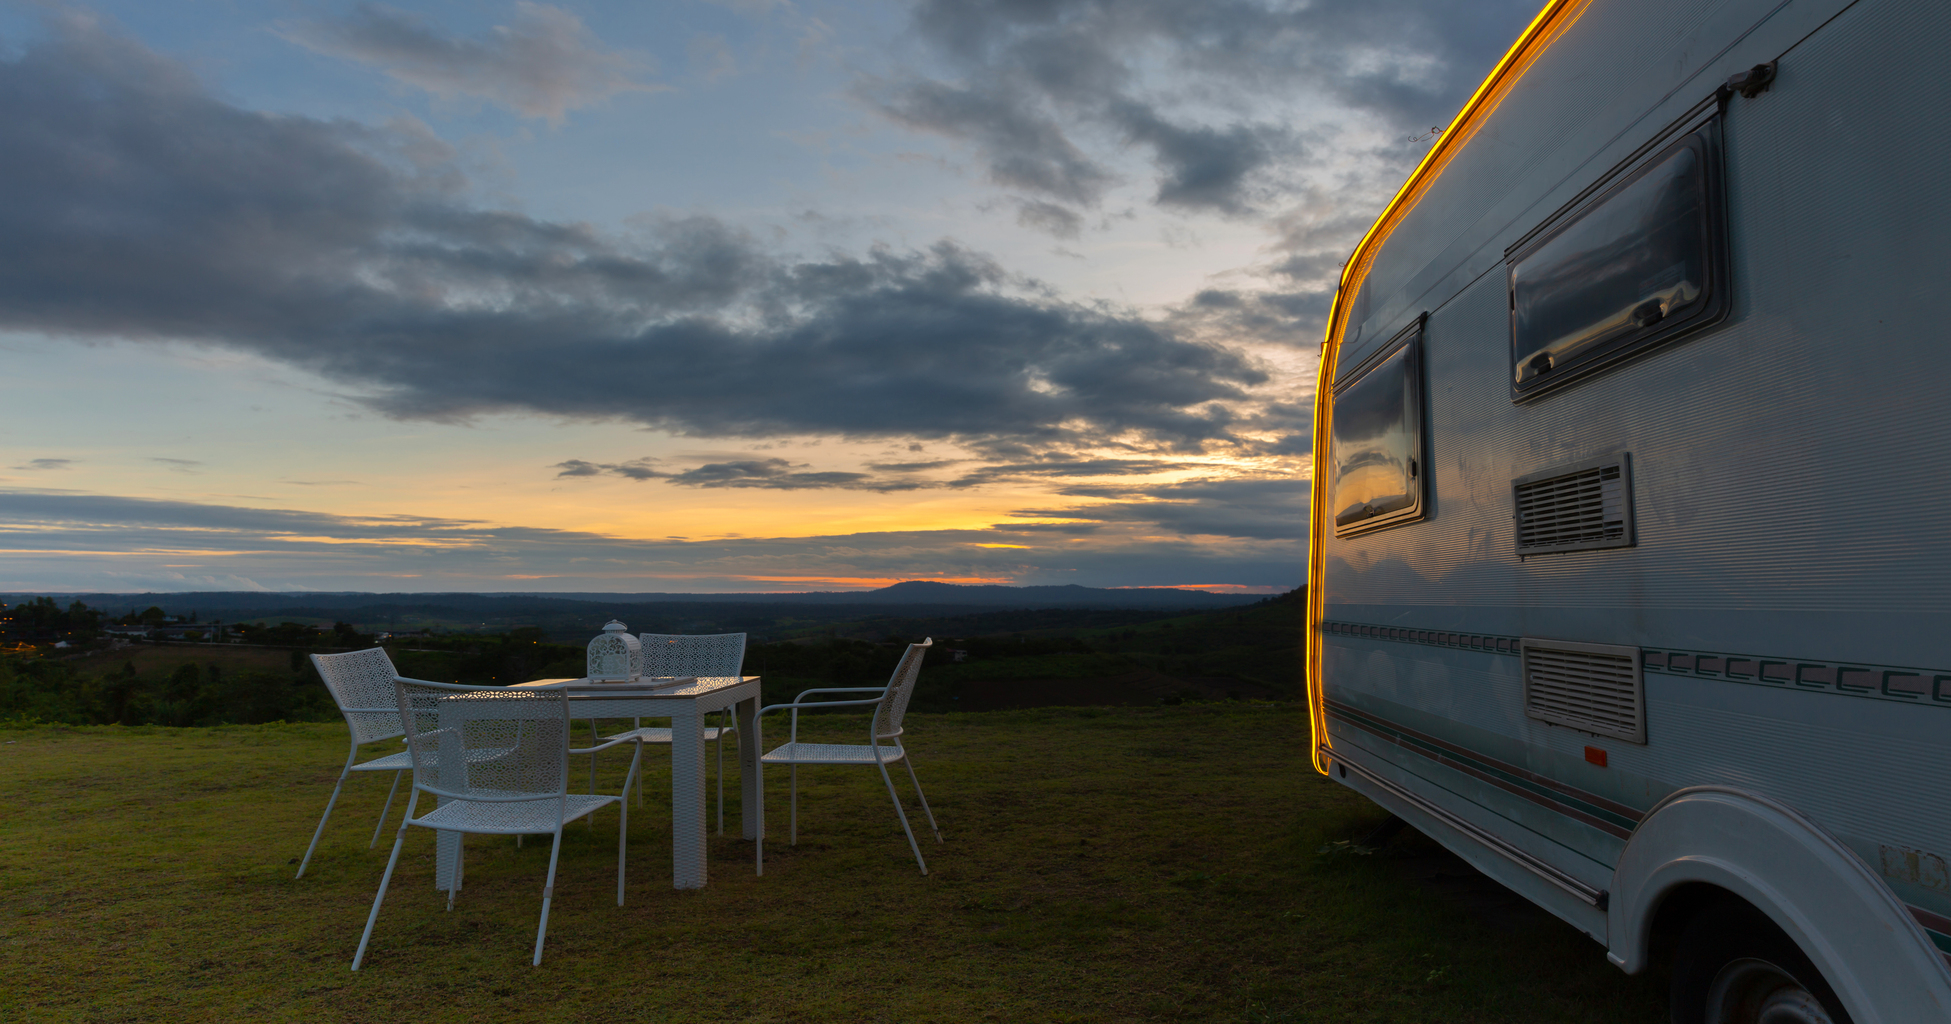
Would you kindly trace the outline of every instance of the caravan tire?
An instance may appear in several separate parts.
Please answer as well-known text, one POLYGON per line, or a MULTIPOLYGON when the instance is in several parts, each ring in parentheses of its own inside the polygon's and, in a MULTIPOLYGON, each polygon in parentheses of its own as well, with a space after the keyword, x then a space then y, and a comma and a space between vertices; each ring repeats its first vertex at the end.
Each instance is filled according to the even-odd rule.
POLYGON ((1687 925, 1674 951, 1670 1012, 1673 1024, 1852 1024, 1827 983, 1794 942, 1761 912, 1745 903, 1731 899, 1705 908, 1687 925))

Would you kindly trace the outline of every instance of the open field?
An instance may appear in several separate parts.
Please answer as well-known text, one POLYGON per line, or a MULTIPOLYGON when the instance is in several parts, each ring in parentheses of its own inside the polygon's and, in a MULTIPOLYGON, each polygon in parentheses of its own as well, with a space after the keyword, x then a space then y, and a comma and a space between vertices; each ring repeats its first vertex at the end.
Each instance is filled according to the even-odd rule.
POLYGON ((185 664, 216 665, 225 671, 290 672, 304 665, 302 651, 295 659, 289 649, 240 645, 175 643, 171 644, 136 643, 118 649, 93 651, 66 659, 80 674, 106 673, 132 664, 137 673, 147 675, 167 675, 185 664))
MULTIPOLYGON (((1304 719, 1293 706, 1192 705, 909 716, 911 747, 948 842, 924 841, 933 875, 917 874, 876 773, 842 768, 802 771, 801 845, 785 844, 785 773, 768 772, 768 874, 753 877, 750 842, 714 839, 711 887, 688 893, 670 889, 667 755, 647 750, 649 804, 632 815, 628 905, 613 905, 615 813, 567 833, 544 965, 528 966, 548 843, 472 838, 466 888, 452 913, 432 888, 431 835, 411 833, 363 971, 347 971, 387 850, 365 848, 387 786, 383 777, 353 777, 307 878, 290 878, 344 755, 343 725, 33 728, 0 734, 0 1019, 33 1021, 324 1020, 1035 1021, 1550 1021, 1654 1023, 1665 1019, 1660 983, 1618 974, 1597 945, 1539 913, 1485 915, 1435 893, 1396 857, 1320 854, 1326 844, 1363 834, 1383 817, 1375 807, 1306 767, 1304 719)), ((865 721, 835 715, 813 721, 818 736, 850 743, 865 721)), ((604 761, 605 776, 619 780, 628 756, 604 761)), ((734 779, 726 818, 738 827, 734 779)))

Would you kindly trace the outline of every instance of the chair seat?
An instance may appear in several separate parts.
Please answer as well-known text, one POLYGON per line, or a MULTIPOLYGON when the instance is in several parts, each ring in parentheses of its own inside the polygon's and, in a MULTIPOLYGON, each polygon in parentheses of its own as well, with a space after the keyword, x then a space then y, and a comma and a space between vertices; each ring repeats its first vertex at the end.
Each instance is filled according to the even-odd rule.
POLYGON ((352 766, 352 771, 403 771, 411 769, 411 757, 408 751, 399 752, 352 766))
MULTIPOLYGON (((513 803, 471 801, 463 799, 443 798, 440 806, 431 812, 411 820, 410 824, 443 830, 493 834, 533 834, 554 832, 557 826, 558 798, 542 797, 513 803)), ((621 797, 572 794, 563 799, 561 823, 573 821, 610 803, 619 801, 621 797)), ((476 790, 483 795, 517 796, 522 794, 476 790)))
MULTIPOLYGON (((673 742, 673 730, 669 727, 641 727, 617 735, 603 738, 605 742, 620 740, 636 740, 646 743, 659 743, 668 744, 673 742)), ((702 739, 707 742, 718 740, 723 735, 733 735, 736 729, 729 727, 714 727, 701 728, 702 739)))
MULTIPOLYGON (((874 748, 866 745, 787 743, 763 755, 761 762, 767 764, 873 764, 877 761, 874 748)), ((906 757, 902 747, 882 745, 880 749, 880 763, 893 764, 906 757)))

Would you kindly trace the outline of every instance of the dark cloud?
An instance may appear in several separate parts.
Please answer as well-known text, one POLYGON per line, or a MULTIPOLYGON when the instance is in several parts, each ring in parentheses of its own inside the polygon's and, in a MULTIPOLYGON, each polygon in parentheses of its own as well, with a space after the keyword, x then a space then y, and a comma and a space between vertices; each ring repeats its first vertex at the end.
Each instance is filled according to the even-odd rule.
POLYGON ((1313 454, 1313 440, 1310 433, 1293 433, 1280 438, 1262 449, 1263 454, 1285 456, 1308 456, 1313 454))
MULTIPOLYGON (((1091 536, 1105 531, 1105 524, 1096 522, 1026 522, 1018 521, 991 528, 998 532, 1030 537, 1041 535, 1057 535, 1071 537, 1091 536)), ((1032 515, 1036 513, 1018 513, 1032 515)))
POLYGON ((1212 309, 1238 309, 1242 304, 1242 298, 1237 292, 1219 289, 1206 289, 1194 294, 1190 304, 1196 307, 1212 309))
POLYGON ((1316 291, 1291 293, 1273 292, 1258 293, 1254 298, 1257 303, 1266 308, 1273 309, 1288 317, 1324 326, 1333 298, 1332 292, 1324 293, 1316 291))
MULTIPOLYGON (((1337 278, 1346 258, 1346 254, 1332 251, 1318 251, 1309 253, 1292 253, 1269 268, 1272 273, 1296 280, 1315 281, 1330 278, 1337 278)), ((1337 238, 1344 237, 1351 231, 1365 229, 1366 225, 1358 223, 1351 218, 1342 220, 1326 231, 1314 227, 1302 232, 1283 232, 1285 242, 1290 247, 1306 245, 1315 241, 1317 235, 1330 234, 1337 238)))
POLYGON ((875 480, 865 473, 832 471, 807 472, 806 467, 778 458, 708 464, 670 476, 669 483, 704 488, 747 488, 789 490, 825 489, 830 488, 887 491, 913 489, 922 485, 899 481, 875 480))
POLYGON ((1216 536, 1270 540, 1303 540, 1306 535, 1311 481, 1298 478, 1260 479, 1240 478, 1221 480, 1201 480, 1149 486, 1072 486, 1061 491, 1068 496, 1112 499, 1102 504, 1068 508, 1019 510, 1012 515, 1032 519, 1082 520, 1099 523, 1145 524, 1184 536, 1216 536))
POLYGON ((1315 290, 1291 292, 1206 289, 1171 310, 1167 322, 1183 337, 1250 338, 1260 342, 1307 348, 1320 343, 1327 311, 1333 296, 1332 284, 1315 290))
POLYGON ((445 35, 416 15, 373 4, 360 4, 344 17, 310 21, 284 27, 283 36, 317 52, 377 67, 393 78, 445 98, 466 97, 490 101, 527 116, 559 122, 569 110, 594 104, 622 92, 659 90, 639 79, 648 69, 630 57, 604 48, 575 14, 550 5, 520 1, 514 25, 496 27, 482 39, 460 39, 445 35))
MULTIPOLYGON (((262 509, 179 501, 57 492, 0 490, 0 522, 13 526, 85 526, 91 523, 146 530, 209 532, 207 547, 221 551, 229 541, 217 535, 228 532, 260 538, 325 536, 338 540, 388 540, 408 537, 427 539, 482 529, 482 524, 472 520, 398 515, 352 516, 294 510, 262 509)), ((51 530, 42 542, 59 547, 87 550, 86 529, 51 530)))
POLYGON ((976 90, 924 79, 867 91, 869 95, 882 94, 881 110, 909 127, 970 139, 986 154, 988 178, 1002 186, 1037 192, 1075 203, 1093 203, 1115 178, 1088 156, 1066 136, 1053 117, 1035 108, 1034 102, 1005 90, 976 90))
POLYGON ((667 479, 673 475, 651 468, 656 460, 645 458, 622 463, 610 463, 600 464, 578 459, 567 460, 552 467, 558 469, 557 478, 588 477, 608 474, 636 480, 667 479))
POLYGON ((1049 459, 1044 461, 983 466, 949 482, 952 487, 973 487, 1008 479, 1058 478, 1149 475, 1186 469, 1187 464, 1151 459, 1130 459, 1102 458, 1098 459, 1049 459))
POLYGON ((708 217, 665 217, 630 238, 473 206, 442 145, 421 131, 250 112, 214 99, 176 63, 72 18, 0 68, 0 73, 0 328, 80 336, 191 340, 249 349, 366 390, 365 402, 395 417, 458 418, 500 410, 619 420, 690 435, 920 436, 1036 449, 1130 435, 1186 451, 1228 436, 1233 417, 1224 406, 1268 378, 1236 349, 1182 338, 1113 308, 1058 302, 976 254, 944 242, 923 253, 886 250, 793 263, 764 252, 752 238, 708 217))
POLYGON ((611 475, 642 481, 656 479, 675 485, 709 488, 744 488, 790 490, 837 489, 888 492, 943 488, 970 488, 1011 480, 1143 476, 1186 469, 1195 464, 1146 459, 1102 458, 1098 459, 1046 458, 1037 461, 984 465, 952 478, 925 478, 914 474, 966 463, 971 460, 939 460, 899 463, 871 463, 866 467, 880 474, 844 471, 810 471, 809 465, 777 457, 712 463, 679 472, 666 472, 650 468, 656 460, 642 459, 613 464, 571 459, 555 465, 557 479, 611 475))
POLYGON ((623 463, 595 463, 575 458, 556 464, 557 478, 586 477, 611 475, 639 481, 656 479, 675 485, 714 489, 723 488, 790 490, 830 489, 868 490, 882 492, 912 490, 937 484, 898 477, 878 478, 866 473, 835 471, 808 471, 808 466, 779 458, 771 458, 713 463, 678 472, 667 472, 651 468, 655 460, 646 458, 623 463))
POLYGON ((1112 105, 1113 113, 1131 140, 1151 146, 1161 173, 1155 201, 1162 206, 1196 209, 1203 208, 1223 213, 1244 213, 1250 206, 1246 193, 1248 176, 1276 157, 1279 132, 1238 124, 1223 129, 1173 124, 1147 106, 1122 100, 1112 105))
POLYGON ((998 181, 1072 204, 1095 202, 1111 179, 1085 141, 1109 127, 1130 143, 1149 148, 1159 171, 1157 203, 1241 215, 1278 191, 1270 178, 1253 187, 1266 172, 1302 159, 1295 124, 1230 119, 1225 127, 1167 116, 1167 106, 1207 110, 1280 106, 1278 97, 1293 97, 1300 107, 1324 99, 1398 130, 1445 122, 1534 12, 1536 0, 1320 0, 1302 4, 1273 0, 1038 0, 923 0, 913 11, 914 34, 938 56, 948 58, 957 81, 917 76, 877 92, 878 106, 905 122, 972 142, 998 181), (1090 168, 1090 174, 1064 173, 1063 168, 1090 168))
POLYGON ((1041 201, 1024 201, 1018 204, 1017 223, 1022 226, 1045 232, 1061 239, 1074 239, 1079 238, 1083 224, 1082 216, 1071 210, 1058 204, 1041 201))
POLYGON ((895 472, 919 472, 942 468, 961 463, 967 460, 953 459, 936 460, 894 463, 869 463, 868 468, 880 471, 895 472))
POLYGON ((63 458, 37 458, 11 468, 19 470, 59 470, 71 468, 75 464, 75 460, 63 458))

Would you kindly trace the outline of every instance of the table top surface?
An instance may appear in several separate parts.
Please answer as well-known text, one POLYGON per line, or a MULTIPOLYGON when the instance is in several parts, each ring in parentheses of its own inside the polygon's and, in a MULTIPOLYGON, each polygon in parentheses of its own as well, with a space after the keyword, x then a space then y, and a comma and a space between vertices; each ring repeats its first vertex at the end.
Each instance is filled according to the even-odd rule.
POLYGON ((758 681, 758 676, 737 677, 697 677, 647 678, 634 682, 596 682, 587 678, 567 679, 541 679, 515 684, 511 688, 539 689, 560 687, 568 690, 571 700, 614 698, 649 699, 682 699, 699 697, 758 681))

